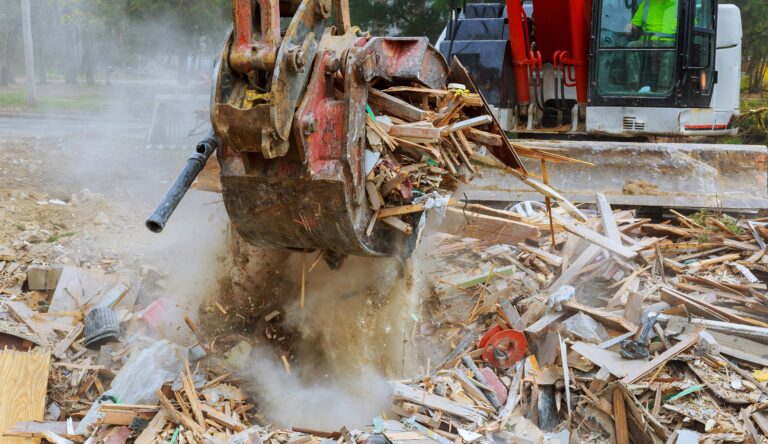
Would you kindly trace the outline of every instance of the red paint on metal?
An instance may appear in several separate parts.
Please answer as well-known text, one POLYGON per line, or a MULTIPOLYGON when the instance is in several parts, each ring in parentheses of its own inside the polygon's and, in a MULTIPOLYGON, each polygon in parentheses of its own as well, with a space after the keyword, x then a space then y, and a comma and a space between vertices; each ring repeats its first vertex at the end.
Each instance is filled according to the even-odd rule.
POLYGON ((253 28, 252 17, 251 0, 233 0, 233 7, 234 19, 235 41, 237 46, 244 46, 249 45, 253 37, 253 28))
POLYGON ((571 49, 571 24, 569 6, 569 2, 561 0, 534 0, 533 5, 535 26, 534 27, 534 36, 536 44, 536 48, 541 54, 543 59, 547 61, 554 60, 556 53, 562 51, 571 49))
POLYGON ((345 103, 334 99, 334 88, 332 76, 325 74, 326 67, 332 57, 330 51, 324 51, 316 60, 313 76, 313 82, 308 86, 305 98, 307 105, 301 109, 301 114, 297 116, 295 121, 303 139, 302 147, 309 174, 314 177, 334 175, 338 173, 337 168, 341 168, 340 161, 344 159, 346 149, 345 113, 346 109, 345 103), (309 121, 315 119, 315 130, 310 132, 306 130, 309 121))
POLYGON ((723 130, 728 128, 728 124, 719 124, 715 125, 707 124, 697 124, 695 125, 685 125, 685 130, 723 130))
POLYGON ((575 66, 575 78, 577 97, 577 103, 581 106, 586 106, 588 94, 588 67, 587 62, 590 22, 591 0, 570 0, 571 44, 573 60, 572 64, 575 66))
POLYGON ((507 8, 510 43, 511 49, 515 83, 515 96, 516 100, 519 105, 527 105, 530 100, 530 96, 527 67, 528 61, 527 55, 528 53, 527 37, 524 30, 527 26, 525 14, 520 0, 506 0, 507 8))
POLYGON ((515 330, 507 329, 497 333, 490 338, 482 349, 482 359, 495 368, 507 369, 523 358, 527 349, 527 342, 523 333, 515 330), (505 358, 498 358, 497 353, 507 356, 505 358))
POLYGON ((582 106, 586 106, 588 95, 588 50, 591 15, 591 0, 569 0, 564 6, 562 0, 534 0, 534 7, 536 23, 535 30, 536 47, 544 60, 552 61, 554 69, 562 71, 564 84, 569 87, 576 87, 577 102, 582 106))

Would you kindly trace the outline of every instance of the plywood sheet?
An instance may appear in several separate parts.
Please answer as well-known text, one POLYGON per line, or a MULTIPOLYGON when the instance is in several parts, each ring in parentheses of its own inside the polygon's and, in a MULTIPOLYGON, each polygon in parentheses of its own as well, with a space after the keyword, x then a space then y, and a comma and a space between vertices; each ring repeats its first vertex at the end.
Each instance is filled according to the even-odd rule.
MULTIPOLYGON (((19 421, 39 421, 44 418, 50 362, 50 351, 41 352, 37 351, 25 352, 6 350, 0 352, 0 433, 10 429, 19 421)), ((16 438, 0 436, 0 444, 37 444, 41 440, 32 438, 16 438)))

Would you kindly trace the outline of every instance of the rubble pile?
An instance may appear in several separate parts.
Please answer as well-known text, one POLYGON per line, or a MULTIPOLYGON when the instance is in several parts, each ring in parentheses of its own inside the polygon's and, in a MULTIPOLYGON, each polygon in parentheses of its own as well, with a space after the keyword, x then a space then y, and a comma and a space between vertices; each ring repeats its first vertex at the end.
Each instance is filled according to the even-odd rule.
MULTIPOLYGON (((543 204, 523 203, 506 210, 461 203, 447 207, 443 227, 431 235, 429 287, 412 339, 427 351, 419 376, 390 382, 392 406, 361 429, 319 430, 277 427, 261 414, 255 388, 222 364, 237 357, 248 360, 249 353, 236 351, 259 339, 233 335, 211 338, 169 299, 150 297, 163 287, 164 274, 148 266, 135 273, 114 270, 111 262, 50 263, 69 238, 47 242, 50 256, 34 258, 40 247, 24 239, 2 245, 0 308, 0 426, 3 439, 44 440, 55 443, 190 442, 232 443, 377 442, 587 442, 762 442, 768 430, 768 355, 767 219, 740 220, 721 213, 702 211, 687 215, 674 211, 658 221, 642 217, 634 210, 613 210, 604 196, 598 194, 596 207, 568 211, 556 206, 549 214, 543 204)), ((269 327, 253 333, 272 343, 282 317, 278 310, 264 316, 269 327)), ((291 372, 291 354, 281 355, 286 374, 291 372)), ((228 308, 213 303, 213 309, 227 315, 228 308)))

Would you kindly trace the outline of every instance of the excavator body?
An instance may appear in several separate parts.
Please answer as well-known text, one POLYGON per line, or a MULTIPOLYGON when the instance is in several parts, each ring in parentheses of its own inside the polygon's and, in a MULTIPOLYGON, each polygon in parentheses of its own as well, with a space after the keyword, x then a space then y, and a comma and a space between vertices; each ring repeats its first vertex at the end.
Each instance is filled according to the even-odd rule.
MULTIPOLYGON (((561 163, 548 169, 554 186, 569 200, 593 203, 596 191, 607 195, 614 204, 666 207, 715 207, 738 210, 768 209, 767 147, 717 143, 716 137, 733 137, 739 131, 734 122, 739 113, 742 36, 740 8, 712 0, 508 0, 504 2, 455 4, 451 18, 436 45, 447 58, 456 57, 467 67, 504 127, 518 144, 591 163, 593 168, 580 163, 561 163)), ((469 197, 498 203, 542 197, 531 194, 526 186, 498 169, 491 169, 482 179, 473 181, 469 197)), ((532 172, 542 174, 542 170, 532 162, 527 165, 532 172)))

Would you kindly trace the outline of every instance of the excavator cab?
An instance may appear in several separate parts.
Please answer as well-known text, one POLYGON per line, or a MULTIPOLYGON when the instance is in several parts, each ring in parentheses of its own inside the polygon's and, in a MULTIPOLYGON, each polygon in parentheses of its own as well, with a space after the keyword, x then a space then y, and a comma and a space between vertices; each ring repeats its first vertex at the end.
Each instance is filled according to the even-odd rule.
POLYGON ((595 6, 594 20, 600 26, 592 50, 594 56, 591 101, 597 105, 666 106, 671 107, 708 106, 711 101, 715 62, 715 51, 716 15, 715 0, 632 0, 598 0, 595 6))
MULTIPOLYGON (((742 38, 741 14, 737 6, 712 0, 508 0, 498 3, 468 3, 454 9, 451 20, 436 45, 446 55, 455 56, 466 65, 479 86, 502 91, 508 88, 507 96, 486 94, 504 129, 526 146, 556 150, 560 154, 595 164, 594 168, 562 163, 551 169, 552 185, 572 201, 592 202, 596 191, 609 195, 613 204, 751 209, 768 207, 766 147, 710 143, 670 143, 669 138, 681 142, 690 137, 734 136, 737 132, 732 119, 739 115, 742 38), (484 49, 498 56, 483 59, 484 49)), ((512 200, 539 199, 506 176, 492 171, 475 180, 466 194, 471 199, 502 203, 512 200)), ((525 165, 530 171, 538 171, 539 165, 525 165)))
POLYGON ((510 94, 486 93, 508 131, 530 133, 563 133, 629 137, 645 136, 728 135, 735 133, 728 124, 739 108, 741 49, 741 24, 739 9, 733 5, 719 5, 716 0, 508 0, 503 4, 470 3, 456 10, 437 44, 444 55, 455 55, 467 66, 480 85, 502 84, 494 90, 502 92, 509 88, 510 94), (483 57, 483 53, 495 54, 493 58, 483 57))

